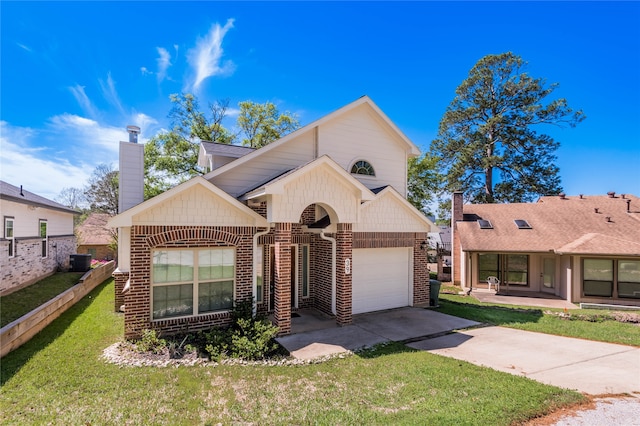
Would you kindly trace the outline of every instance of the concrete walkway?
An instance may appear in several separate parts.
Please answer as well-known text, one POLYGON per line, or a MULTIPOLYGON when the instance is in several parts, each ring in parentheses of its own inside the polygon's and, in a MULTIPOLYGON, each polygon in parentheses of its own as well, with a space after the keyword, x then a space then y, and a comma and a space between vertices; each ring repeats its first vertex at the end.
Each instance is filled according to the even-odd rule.
POLYGON ((576 390, 593 395, 628 393, 640 397, 640 348, 551 335, 499 327, 485 327, 471 330, 462 331, 435 338, 407 344, 408 346, 432 353, 467 361, 477 365, 485 366, 511 374, 524 376, 543 383, 576 390))

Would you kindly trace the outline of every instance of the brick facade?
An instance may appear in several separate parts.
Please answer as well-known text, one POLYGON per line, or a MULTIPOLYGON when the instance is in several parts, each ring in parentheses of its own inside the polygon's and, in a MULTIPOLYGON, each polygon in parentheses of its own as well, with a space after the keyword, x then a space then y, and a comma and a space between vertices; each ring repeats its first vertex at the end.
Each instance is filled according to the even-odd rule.
POLYGON ((352 243, 353 239, 352 234, 352 225, 349 223, 338 223, 336 237, 336 307, 337 321, 339 325, 346 325, 352 323, 352 243))
POLYGON ((455 285, 460 285, 461 281, 461 244, 458 231, 457 233, 457 222, 463 220, 463 192, 454 192, 452 199, 452 280, 455 285))
POLYGON ((275 325, 280 328, 279 334, 282 335, 290 334, 291 330, 291 230, 292 228, 290 223, 276 223, 274 233, 275 266, 274 305, 274 315, 275 325))

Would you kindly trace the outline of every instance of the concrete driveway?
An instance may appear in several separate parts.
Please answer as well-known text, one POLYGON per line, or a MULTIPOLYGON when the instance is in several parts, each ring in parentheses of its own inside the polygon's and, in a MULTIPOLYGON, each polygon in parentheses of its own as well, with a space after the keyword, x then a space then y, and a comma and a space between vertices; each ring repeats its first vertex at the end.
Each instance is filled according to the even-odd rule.
POLYGON ((543 383, 576 390, 593 395, 628 393, 640 398, 640 348, 551 335, 499 327, 486 327, 462 331, 431 339, 408 343, 410 347, 432 353, 467 361, 477 365, 485 366, 511 374, 524 376, 543 383))
POLYGON ((640 398, 640 348, 544 334, 499 327, 478 327, 479 323, 421 308, 413 307, 355 316, 352 325, 311 331, 286 336, 277 339, 295 358, 310 359, 371 346, 388 341, 404 342, 412 348, 462 360, 512 374, 524 376, 543 383, 576 390, 593 395, 628 393, 640 398))

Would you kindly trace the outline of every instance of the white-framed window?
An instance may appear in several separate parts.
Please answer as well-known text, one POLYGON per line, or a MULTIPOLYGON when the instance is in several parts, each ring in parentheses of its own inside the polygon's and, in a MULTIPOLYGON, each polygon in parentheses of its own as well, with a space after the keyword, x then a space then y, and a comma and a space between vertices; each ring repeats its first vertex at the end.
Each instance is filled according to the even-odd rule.
POLYGON ((153 320, 186 316, 191 316, 229 309, 233 308, 235 281, 235 249, 231 247, 221 247, 219 248, 184 249, 170 249, 154 250, 152 261, 152 279, 151 312, 153 320))
POLYGON ((264 291, 264 278, 263 274, 264 266, 264 246, 258 246, 256 253, 256 303, 263 303, 264 291))
POLYGON ((585 258, 582 264, 582 276, 583 292, 584 296, 631 298, 636 299, 640 298, 640 260, 630 259, 602 259, 585 258))
POLYGON ((41 257, 45 259, 48 255, 48 239, 47 224, 47 220, 42 220, 42 218, 39 222, 39 232, 41 240, 41 257))
POLYGON ((375 172, 374 169, 370 163, 364 160, 358 160, 352 165, 350 173, 355 174, 369 176, 375 176, 375 172))
POLYGON ((309 245, 301 245, 301 258, 302 292, 302 297, 309 297, 309 245))
POLYGON ((15 253, 16 249, 14 232, 14 217, 4 217, 4 235, 5 239, 9 241, 8 250, 8 257, 11 258, 15 257, 15 253))

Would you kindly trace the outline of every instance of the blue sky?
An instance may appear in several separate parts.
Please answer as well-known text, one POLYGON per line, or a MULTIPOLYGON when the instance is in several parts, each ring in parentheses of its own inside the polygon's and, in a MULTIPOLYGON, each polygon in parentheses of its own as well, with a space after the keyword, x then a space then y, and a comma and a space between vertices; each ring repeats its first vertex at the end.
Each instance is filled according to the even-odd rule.
POLYGON ((295 113, 304 125, 366 94, 424 151, 436 134, 439 120, 473 65, 484 55, 512 51, 527 61, 530 75, 561 84, 553 96, 566 98, 573 109, 583 109, 588 118, 574 129, 550 128, 547 132, 562 144, 557 157, 566 194, 603 194, 610 191, 640 195, 640 3, 636 2, 323 2, 18 2, 0 2, 0 138, 0 179, 54 199, 63 187, 83 187, 95 166, 101 163, 117 164, 118 140, 127 140, 125 126, 132 123, 142 127, 142 141, 169 127, 170 93, 195 92, 202 105, 228 97, 233 107, 244 100, 276 102, 280 110, 295 113))

